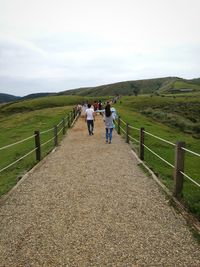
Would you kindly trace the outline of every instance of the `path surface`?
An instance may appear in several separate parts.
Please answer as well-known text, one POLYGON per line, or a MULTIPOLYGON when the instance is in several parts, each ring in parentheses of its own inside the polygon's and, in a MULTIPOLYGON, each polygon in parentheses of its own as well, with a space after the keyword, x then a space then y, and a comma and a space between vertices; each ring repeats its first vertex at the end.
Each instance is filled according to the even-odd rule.
POLYGON ((98 116, 95 126, 94 136, 88 136, 83 119, 79 119, 74 128, 68 132, 61 145, 52 153, 47 156, 17 187, 0 206, 0 266, 16 267, 43 266, 85 266, 200 266, 200 247, 193 238, 182 216, 174 211, 173 207, 169 206, 168 201, 155 182, 140 170, 129 146, 115 133, 112 145, 104 143, 104 128, 100 116, 98 116))

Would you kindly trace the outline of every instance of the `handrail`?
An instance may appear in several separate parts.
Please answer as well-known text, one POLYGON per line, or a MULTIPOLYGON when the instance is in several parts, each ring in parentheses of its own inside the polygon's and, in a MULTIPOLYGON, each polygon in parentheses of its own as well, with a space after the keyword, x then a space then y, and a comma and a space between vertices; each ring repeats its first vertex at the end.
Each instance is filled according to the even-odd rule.
MULTIPOLYGON (((154 151, 147 146, 141 141, 139 141, 131 136, 131 135, 127 133, 128 129, 141 130, 142 128, 141 129, 134 127, 130 125, 127 126, 129 127, 125 130, 119 125, 118 124, 119 128, 123 131, 123 133, 127 134, 130 139, 140 144, 140 146, 144 147, 145 148, 153 154, 164 162, 168 165, 174 169, 176 167, 169 162, 163 158, 154 151)), ((143 133, 147 133, 146 134, 151 136, 172 146, 175 147, 176 147, 176 144, 173 143, 160 137, 148 132, 144 130, 143 129, 143 133)), ((185 177, 195 184, 199 187, 200 187, 200 184, 195 181, 195 180, 185 173, 183 171, 179 170, 179 174, 180 173, 185 177)), ((184 148, 186 147, 180 146, 181 149, 194 155, 200 157, 200 154, 191 150, 184 148)), ((120 118, 120 121, 127 125, 127 123, 120 118)), ((118 123, 117 121, 116 123, 118 123)))
POLYGON ((187 178, 192 182, 198 186, 199 188, 200 186, 200 184, 199 184, 195 181, 189 176, 183 172, 181 170, 180 173, 187 178))
POLYGON ((45 130, 39 133, 42 134, 43 134, 51 131, 55 129, 52 127, 52 128, 45 130))
POLYGON ((190 150, 182 147, 182 149, 192 154, 200 157, 200 154, 190 150))
POLYGON ((35 151, 36 151, 37 148, 35 148, 29 152, 15 161, 12 163, 8 165, 0 170, 0 173, 5 170, 12 166, 18 162, 26 157, 35 151))
POLYGON ((33 136, 29 136, 29 137, 24 139, 11 144, 5 146, 0 148, 0 150, 2 150, 13 146, 26 141, 30 139, 35 137, 35 135, 31 135, 33 136))
POLYGON ((54 138, 55 137, 51 138, 47 141, 41 144, 41 148, 42 147, 53 140, 54 138))
POLYGON ((120 121, 126 125, 126 122, 124 121, 120 118, 120 121))
POLYGON ((145 133, 155 138, 160 140, 173 146, 175 146, 175 144, 171 142, 157 136, 150 133, 146 131, 144 131, 145 133))
POLYGON ((144 147, 152 153, 163 161, 171 167, 174 168, 174 166, 170 163, 164 159, 155 152, 149 148, 149 147, 144 144, 143 145, 144 147))
POLYGON ((131 136, 129 134, 128 137, 138 143, 139 143, 141 142, 131 136))
POLYGON ((130 124, 129 127, 129 128, 134 129, 140 131, 140 129, 136 127, 131 126, 130 124))
MULTIPOLYGON (((31 151, 26 154, 22 156, 18 159, 6 166, 1 169, 0 168, 0 173, 17 163, 21 160, 28 156, 35 151, 39 150, 38 149, 38 147, 33 148, 31 151)), ((26 141, 37 136, 37 134, 35 134, 33 135, 28 137, 24 139, 11 144, 5 146, 0 148, 0 150, 2 150, 10 147, 21 143, 26 141)), ((47 141, 41 144, 40 147, 42 147, 54 139, 55 139, 55 136, 54 136, 47 141)), ((53 130, 54 128, 55 127, 48 129, 41 132, 38 134, 44 134, 53 130)), ((78 113, 71 124, 70 122, 71 127, 74 124, 79 115, 78 113)), ((57 134, 57 135, 60 134, 61 130, 62 132, 65 126, 67 125, 63 126, 57 134)), ((63 120, 62 120, 56 125, 57 127, 62 124, 63 120)), ((68 117, 69 116, 65 117, 68 118, 68 117)), ((75 112, 74 115, 76 114, 75 112)), ((64 132, 63 133, 64 135, 64 132)))
POLYGON ((127 132, 120 126, 120 129, 125 133, 127 132))

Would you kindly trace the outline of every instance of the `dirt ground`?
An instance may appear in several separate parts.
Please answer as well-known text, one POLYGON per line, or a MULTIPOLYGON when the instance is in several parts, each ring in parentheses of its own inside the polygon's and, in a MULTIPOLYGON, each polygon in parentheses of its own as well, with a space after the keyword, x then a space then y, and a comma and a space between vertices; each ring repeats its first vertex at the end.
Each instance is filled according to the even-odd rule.
POLYGON ((19 184, 0 205, 0 266, 12 267, 29 266, 113 266, 187 266, 194 267, 200 266, 200 248, 181 215, 176 212, 154 180, 143 173, 139 167, 129 145, 125 143, 123 139, 114 132, 112 144, 105 144, 105 131, 101 115, 96 117, 94 135, 89 137, 84 119, 80 118, 72 129, 68 131, 61 144, 54 152, 50 154, 22 179, 19 184))

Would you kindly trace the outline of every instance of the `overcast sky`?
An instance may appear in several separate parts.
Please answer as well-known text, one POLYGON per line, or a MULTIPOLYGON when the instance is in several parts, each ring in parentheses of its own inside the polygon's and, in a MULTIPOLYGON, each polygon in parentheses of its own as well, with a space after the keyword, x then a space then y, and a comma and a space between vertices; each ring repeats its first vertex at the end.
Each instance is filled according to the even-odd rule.
POLYGON ((200 78, 200 18, 199 14, 200 8, 200 0, 0 0, 0 92, 23 96, 31 93, 42 92, 57 92, 80 87, 101 85, 114 82, 172 76, 176 76, 184 78, 200 78))

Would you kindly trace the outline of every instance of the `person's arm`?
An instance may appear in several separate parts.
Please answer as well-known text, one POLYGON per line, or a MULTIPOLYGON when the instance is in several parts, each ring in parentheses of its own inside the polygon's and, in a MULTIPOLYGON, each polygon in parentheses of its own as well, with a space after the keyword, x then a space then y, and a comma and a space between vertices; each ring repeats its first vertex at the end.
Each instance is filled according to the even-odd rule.
POLYGON ((85 111, 85 122, 87 122, 87 113, 85 111))
POLYGON ((102 113, 105 112, 105 109, 101 110, 96 110, 95 112, 101 113, 102 111, 102 113))

